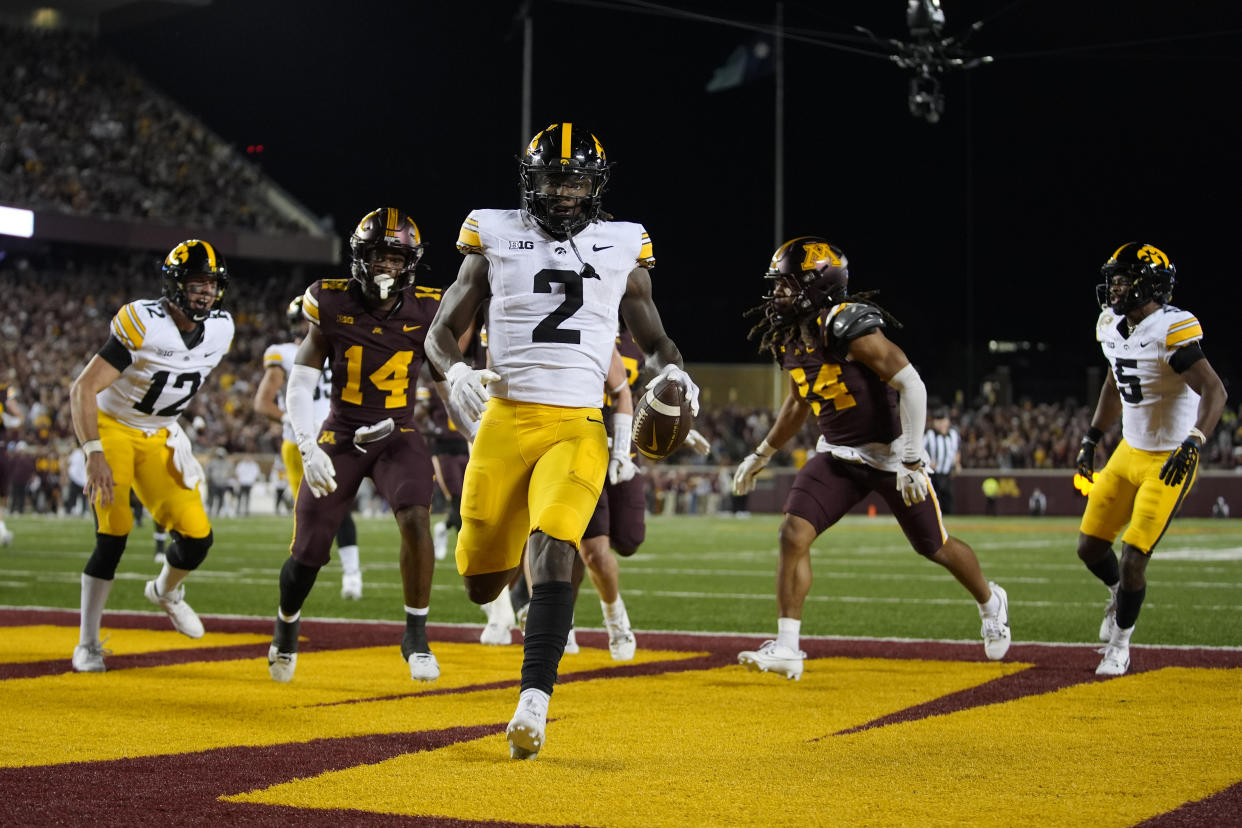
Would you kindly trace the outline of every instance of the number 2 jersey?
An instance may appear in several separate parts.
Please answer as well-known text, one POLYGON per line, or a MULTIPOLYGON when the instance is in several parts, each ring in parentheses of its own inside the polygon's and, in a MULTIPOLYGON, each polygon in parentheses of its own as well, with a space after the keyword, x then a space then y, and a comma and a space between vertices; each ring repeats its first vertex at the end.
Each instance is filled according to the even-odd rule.
POLYGON ((1195 424, 1200 397, 1179 375, 1204 355, 1199 344, 1203 336, 1202 327, 1194 314, 1165 304, 1149 315, 1127 336, 1128 320, 1104 309, 1097 320, 1096 336, 1114 377, 1123 406, 1122 425, 1123 437, 1132 448, 1151 452, 1168 451, 1180 445, 1195 424))
POLYGON ((229 349, 234 333, 234 322, 229 312, 214 310, 204 322, 201 340, 189 347, 160 299, 134 301, 121 308, 111 321, 111 339, 99 354, 121 372, 120 377, 97 395, 98 410, 127 426, 150 434, 172 425, 229 349), (124 348, 124 354, 114 345, 114 341, 124 348))
POLYGON ((414 427, 415 385, 425 356, 424 343, 428 327, 440 304, 442 290, 410 285, 401 291, 398 303, 388 311, 372 311, 363 303, 358 286, 349 279, 324 279, 310 285, 304 295, 303 312, 328 340, 331 350, 328 363, 332 374, 331 409, 325 429, 355 430, 391 417, 398 426, 414 427))
POLYGON ((654 264, 650 239, 641 224, 615 221, 595 221, 573 236, 573 242, 557 240, 544 233, 523 210, 473 210, 462 225, 457 245, 462 254, 479 253, 488 258, 491 295, 488 316, 488 344, 493 368, 502 378, 488 386, 492 395, 513 400, 568 407, 601 407, 604 385, 618 326, 618 308, 630 274, 636 266, 651 268, 654 264), (593 271, 585 271, 583 262, 589 263, 593 271))

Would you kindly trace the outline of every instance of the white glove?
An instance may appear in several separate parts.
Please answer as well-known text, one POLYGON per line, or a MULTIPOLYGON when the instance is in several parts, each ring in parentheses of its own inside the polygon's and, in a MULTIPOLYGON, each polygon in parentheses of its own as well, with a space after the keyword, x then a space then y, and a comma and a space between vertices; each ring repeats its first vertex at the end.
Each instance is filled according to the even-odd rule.
POLYGON ((654 377, 645 385, 645 390, 649 389, 662 379, 666 377, 682 385, 686 398, 689 403, 692 415, 697 417, 699 410, 699 387, 694 383, 686 372, 674 364, 668 364, 654 377))
POLYGON ((617 412, 612 415, 613 434, 611 441, 610 461, 608 465, 607 478, 610 484, 615 485, 629 481, 635 476, 637 469, 631 456, 632 434, 632 415, 624 413, 617 412))
POLYGON ((484 386, 501 379, 500 375, 488 369, 473 369, 463 362, 457 362, 450 367, 446 375, 450 388, 450 404, 471 422, 480 420, 490 395, 484 386))
POLYGON ((760 471, 767 465, 771 457, 775 453, 775 449, 769 445, 765 438, 760 445, 739 464, 734 476, 732 492, 736 495, 744 495, 749 493, 755 488, 755 479, 760 471))
POLYGON ((304 478, 314 497, 319 498, 336 490, 335 471, 331 458, 320 448, 312 436, 299 441, 298 447, 302 457, 304 478))
POLYGON ((189 437, 178 422, 174 421, 167 429, 169 435, 165 445, 172 449, 174 467, 181 476, 183 484, 187 489, 194 489, 205 476, 201 465, 195 456, 189 437))
POLYGON ((908 506, 914 505, 925 500, 929 491, 928 478, 920 461, 920 465, 912 469, 904 465, 900 466, 896 474, 896 487, 901 492, 904 503, 908 506))
POLYGON ((710 451, 710 442, 695 429, 691 429, 686 435, 685 445, 700 455, 707 455, 710 451))

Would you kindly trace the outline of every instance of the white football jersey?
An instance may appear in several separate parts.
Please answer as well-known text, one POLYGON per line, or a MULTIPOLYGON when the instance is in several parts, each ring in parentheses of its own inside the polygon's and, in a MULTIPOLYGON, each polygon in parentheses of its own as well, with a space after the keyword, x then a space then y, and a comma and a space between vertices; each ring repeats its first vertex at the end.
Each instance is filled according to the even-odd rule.
POLYGON ((1203 339, 1201 324, 1193 314, 1166 304, 1142 320, 1133 332, 1126 336, 1127 321, 1106 308, 1097 320, 1096 334, 1105 358, 1110 366, 1123 403, 1122 428, 1124 439, 1134 448, 1147 451, 1168 451, 1180 445, 1195 424, 1200 397, 1168 363, 1178 349, 1203 339))
MULTIPOLYGON (((316 434, 330 412, 331 401, 332 375, 329 365, 330 361, 326 361, 318 382, 312 395, 314 422, 316 434)), ((299 347, 298 343, 288 342, 269 346, 265 351, 263 357, 263 365, 265 370, 270 367, 279 367, 284 371, 287 380, 295 363, 296 354, 299 347)), ((282 436, 284 441, 297 443, 291 424, 287 421, 282 424, 282 436)), ((281 387, 278 399, 278 405, 281 411, 287 411, 285 399, 285 387, 281 387)))
POLYGON ((180 332, 159 299, 130 302, 112 318, 110 331, 129 352, 132 361, 115 381, 96 396, 99 409, 126 426, 151 434, 172 424, 183 411, 228 350, 234 335, 234 323, 229 313, 222 310, 213 311, 205 321, 203 339, 193 348, 187 348, 180 332))
POLYGON ((597 407, 603 404, 603 388, 617 332, 619 302, 625 291, 628 275, 636 266, 649 267, 654 264, 649 237, 641 224, 615 221, 593 222, 573 237, 573 244, 550 237, 522 210, 474 210, 461 228, 457 247, 464 253, 479 252, 488 259, 491 296, 488 314, 487 343, 493 369, 502 379, 488 386, 492 395, 514 400, 570 407, 597 407), (595 275, 583 277, 584 261, 592 266, 595 275))

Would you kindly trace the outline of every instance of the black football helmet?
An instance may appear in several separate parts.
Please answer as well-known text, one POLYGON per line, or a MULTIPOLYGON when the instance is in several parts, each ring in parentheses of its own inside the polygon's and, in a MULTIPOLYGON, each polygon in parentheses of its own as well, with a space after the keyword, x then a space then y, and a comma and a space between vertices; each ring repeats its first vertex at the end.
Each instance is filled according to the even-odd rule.
POLYGON ((1123 245, 1105 262, 1100 271, 1106 281, 1096 287, 1097 300, 1102 307, 1108 307, 1116 314, 1123 315, 1151 301, 1162 305, 1170 301, 1175 282, 1176 269, 1164 252, 1150 244, 1132 242, 1123 245))
POLYGON ((229 281, 226 262, 210 243, 197 239, 189 239, 179 244, 168 253, 162 265, 163 286, 162 295, 183 312, 194 322, 202 322, 214 311, 220 309, 229 281), (191 306, 186 290, 186 283, 192 276, 211 275, 216 281, 216 291, 213 303, 206 309, 197 309, 191 306))
POLYGON ((590 223, 598 220, 601 213, 601 198, 610 174, 604 149, 598 139, 586 128, 566 122, 550 125, 532 138, 519 160, 522 206, 541 227, 557 239, 567 239, 590 223))
POLYGON ((769 306, 768 315, 778 327, 814 318, 820 311, 845 294, 848 283, 848 261, 843 251, 822 237, 807 236, 793 239, 782 244, 773 254, 765 278, 774 282, 773 290, 764 297, 769 306))
POLYGON ((362 217, 350 239, 352 278, 359 283, 363 293, 369 300, 382 302, 414 282, 415 272, 424 251, 419 229, 409 216, 399 209, 388 207, 375 210, 362 217), (402 255, 404 262, 399 270, 394 273, 382 268, 372 267, 377 253, 393 251, 402 255))

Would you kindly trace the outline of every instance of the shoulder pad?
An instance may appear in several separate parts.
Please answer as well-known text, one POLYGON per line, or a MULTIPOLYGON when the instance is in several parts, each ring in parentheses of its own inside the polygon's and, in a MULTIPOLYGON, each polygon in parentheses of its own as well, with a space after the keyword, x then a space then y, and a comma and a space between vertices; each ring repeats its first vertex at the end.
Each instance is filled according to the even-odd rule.
POLYGON ((456 244, 458 251, 464 254, 471 253, 482 253, 484 249, 480 232, 479 222, 473 211, 465 220, 461 226, 456 244))
POLYGON ((880 312, 874 306, 861 302, 839 304, 829 312, 826 322, 827 331, 832 339, 848 342, 874 330, 885 328, 885 322, 880 312))
POLYGON ((438 301, 442 300, 443 289, 425 286, 415 285, 415 298, 420 299, 429 298, 438 301))
POLYGON ((321 282, 323 290, 344 291, 348 290, 350 279, 323 279, 321 282))
POLYGON ((1193 314, 1176 308, 1171 308, 1172 312, 1170 316, 1166 334, 1166 348, 1178 348, 1202 339, 1203 335, 1202 326, 1193 314))
POLYGON ((649 235, 644 229, 641 233, 640 251, 638 255, 636 263, 638 267, 649 269, 655 267, 655 260, 651 241, 649 235))
POLYGON ((118 311, 111 321, 110 332, 130 351, 137 351, 145 339, 147 332, 145 323, 140 313, 142 302, 136 301, 127 304, 118 311))

